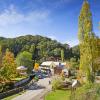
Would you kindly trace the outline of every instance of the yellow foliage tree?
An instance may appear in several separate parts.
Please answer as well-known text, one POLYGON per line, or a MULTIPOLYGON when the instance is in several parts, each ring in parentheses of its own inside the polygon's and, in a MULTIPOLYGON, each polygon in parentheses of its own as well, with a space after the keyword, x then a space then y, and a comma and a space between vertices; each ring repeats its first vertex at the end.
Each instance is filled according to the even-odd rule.
POLYGON ((85 0, 82 7, 79 18, 79 27, 78 34, 80 49, 80 69, 81 71, 80 76, 83 75, 81 76, 85 75, 87 80, 87 81, 92 82, 94 81, 95 73, 96 69, 97 71, 97 66, 94 62, 95 59, 99 56, 98 53, 97 38, 93 32, 92 18, 92 14, 90 10, 90 6, 87 0, 85 0))
POLYGON ((4 57, 3 58, 2 63, 2 67, 0 71, 0 74, 7 79, 9 79, 9 80, 16 77, 16 65, 15 61, 14 54, 12 53, 7 49, 4 57))
POLYGON ((34 70, 38 70, 39 68, 39 64, 37 63, 35 63, 34 70))

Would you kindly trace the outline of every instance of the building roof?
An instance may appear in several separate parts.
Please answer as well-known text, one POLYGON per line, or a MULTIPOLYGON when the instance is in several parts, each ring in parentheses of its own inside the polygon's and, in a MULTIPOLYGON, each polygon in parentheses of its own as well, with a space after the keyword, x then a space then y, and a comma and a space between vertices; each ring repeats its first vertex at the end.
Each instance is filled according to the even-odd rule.
POLYGON ((26 70, 28 69, 24 66, 21 66, 17 67, 17 70, 26 70))
POLYGON ((45 62, 44 62, 40 65, 45 66, 49 66, 54 65, 59 66, 60 63, 59 62, 47 61, 45 62))
POLYGON ((66 62, 62 63, 53 61, 46 61, 42 63, 41 66, 53 67, 52 66, 54 67, 59 66, 57 67, 62 67, 66 65, 66 62))
POLYGON ((66 66, 66 62, 62 62, 64 63, 61 63, 61 65, 66 66))

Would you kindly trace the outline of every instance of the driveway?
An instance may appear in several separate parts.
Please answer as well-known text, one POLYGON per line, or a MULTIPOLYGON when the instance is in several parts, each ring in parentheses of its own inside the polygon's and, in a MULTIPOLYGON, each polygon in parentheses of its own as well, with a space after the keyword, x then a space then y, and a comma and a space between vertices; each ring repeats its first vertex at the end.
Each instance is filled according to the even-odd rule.
POLYGON ((23 94, 13 99, 14 100, 43 100, 43 96, 49 91, 51 90, 51 85, 49 85, 49 82, 50 78, 46 78, 44 79, 40 79, 37 83, 30 86, 28 90, 25 90, 27 91, 23 94))

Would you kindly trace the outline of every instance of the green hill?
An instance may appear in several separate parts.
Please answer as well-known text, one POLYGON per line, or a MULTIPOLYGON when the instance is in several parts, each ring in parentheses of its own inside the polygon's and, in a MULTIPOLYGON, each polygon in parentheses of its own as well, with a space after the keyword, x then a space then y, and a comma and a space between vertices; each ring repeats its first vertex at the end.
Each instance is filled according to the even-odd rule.
POLYGON ((0 45, 2 46, 2 50, 4 53, 6 49, 9 48, 9 50, 13 52, 15 56, 16 57, 18 53, 22 52, 23 51, 28 51, 32 53, 33 55, 33 59, 36 58, 38 60, 42 61, 48 59, 46 58, 54 57, 55 59, 59 58, 60 60, 61 50, 62 49, 63 49, 65 54, 65 59, 70 59, 70 58, 75 56, 78 57, 79 57, 79 49, 77 47, 71 48, 70 48, 68 44, 63 44, 59 42, 58 42, 55 40, 49 39, 51 38, 43 37, 38 35, 34 36, 30 35, 25 35, 27 36, 22 36, 14 38, 8 38, 0 37, 0 45))

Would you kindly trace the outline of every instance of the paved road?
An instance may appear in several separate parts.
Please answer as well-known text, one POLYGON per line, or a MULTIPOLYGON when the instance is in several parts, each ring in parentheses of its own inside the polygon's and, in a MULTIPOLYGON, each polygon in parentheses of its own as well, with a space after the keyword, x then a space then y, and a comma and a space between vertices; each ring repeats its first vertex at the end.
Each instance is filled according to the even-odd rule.
POLYGON ((13 99, 14 100, 43 100, 43 98, 44 94, 51 90, 51 85, 50 87, 49 82, 50 78, 44 78, 46 79, 41 79, 37 82, 38 83, 31 86, 30 87, 25 93, 13 99))

